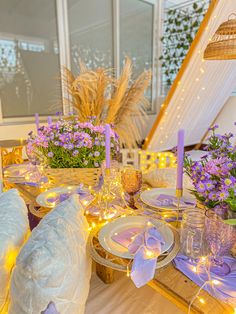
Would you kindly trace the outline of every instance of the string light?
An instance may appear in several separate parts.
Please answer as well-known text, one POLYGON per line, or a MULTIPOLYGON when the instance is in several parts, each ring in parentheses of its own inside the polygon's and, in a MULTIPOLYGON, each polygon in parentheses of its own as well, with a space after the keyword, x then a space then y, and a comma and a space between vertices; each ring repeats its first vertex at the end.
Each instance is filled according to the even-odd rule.
POLYGON ((194 273, 197 273, 197 268, 198 267, 194 266, 193 265, 192 270, 194 273))
MULTIPOLYGON (((199 69, 199 71, 203 74, 206 72, 202 66, 199 69)), ((197 50, 197 52, 200 56, 202 54, 202 50, 201 49, 197 50)), ((204 62, 205 64, 205 60, 202 55, 201 60, 202 65, 204 62)), ((167 123, 168 120, 164 118, 161 123, 167 123)), ((199 77, 196 77, 195 81, 198 82, 200 81, 199 77)), ((201 99, 200 95, 197 95, 196 99, 199 100, 201 99)), ((201 87, 202 92, 203 91, 207 89, 206 88, 204 87, 205 86, 201 87)), ((205 30, 209 30, 209 26, 207 25, 205 28, 205 30)), ((210 36, 208 39, 209 42, 213 40, 212 39, 210 36)), ((181 83, 180 79, 177 83, 177 85, 180 85, 181 83)), ((183 88, 181 88, 183 94, 185 91, 185 89, 183 88)), ((160 128, 161 132, 163 130, 163 126, 161 126, 160 128)), ((179 127, 181 124, 180 120, 177 124, 178 124, 179 127)), ((181 118, 180 117, 180 115, 177 115, 177 119, 181 118)), ((217 15, 214 15, 214 19, 216 19, 217 15)), ((162 141, 161 139, 160 144, 163 144, 163 140, 162 141)), ((178 111, 180 108, 180 106, 178 106, 177 109, 178 111)), ((167 112, 164 112, 165 116, 167 115, 167 112)), ((182 96, 181 100, 184 101, 184 99, 182 96)), ((169 137, 165 136, 166 139, 169 137)))
POLYGON ((210 281, 215 285, 219 285, 220 283, 220 281, 216 280, 214 280, 210 281))
POLYGON ((203 298, 199 298, 200 303, 205 304, 205 300, 203 298))

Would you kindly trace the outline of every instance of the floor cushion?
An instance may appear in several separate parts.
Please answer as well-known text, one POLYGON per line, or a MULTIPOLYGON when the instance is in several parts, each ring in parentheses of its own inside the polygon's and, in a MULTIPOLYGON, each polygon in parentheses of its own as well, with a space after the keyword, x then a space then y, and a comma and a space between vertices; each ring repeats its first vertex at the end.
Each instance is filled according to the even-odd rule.
POLYGON ((16 257, 23 243, 27 233, 29 229, 28 219, 27 212, 28 214, 27 208, 24 201, 20 196, 16 189, 11 189, 6 192, 0 193, 0 313, 7 301, 7 297, 11 272, 13 267, 15 263, 16 257))
POLYGON ((45 216, 39 224, 33 231, 29 239, 22 249, 17 259, 11 282, 11 301, 9 314, 38 314, 44 311, 48 308, 49 304, 53 304, 54 309, 61 314, 77 314, 84 313, 84 308, 89 290, 89 285, 91 273, 91 260, 87 252, 86 246, 89 233, 87 219, 83 216, 84 211, 77 194, 58 205, 55 209, 45 216))

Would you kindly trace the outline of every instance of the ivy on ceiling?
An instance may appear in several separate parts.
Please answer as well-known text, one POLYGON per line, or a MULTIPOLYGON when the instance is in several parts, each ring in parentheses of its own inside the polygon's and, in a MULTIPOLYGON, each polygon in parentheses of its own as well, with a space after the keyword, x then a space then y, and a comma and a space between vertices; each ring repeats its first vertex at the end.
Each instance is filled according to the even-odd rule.
POLYGON ((161 60, 162 72, 164 84, 168 88, 170 87, 174 80, 181 66, 184 59, 195 36, 203 19, 209 5, 209 0, 199 2, 195 2, 187 6, 171 9, 171 8, 166 11, 166 15, 164 23, 164 31, 162 39, 161 37, 162 47, 162 54, 159 59, 161 60))

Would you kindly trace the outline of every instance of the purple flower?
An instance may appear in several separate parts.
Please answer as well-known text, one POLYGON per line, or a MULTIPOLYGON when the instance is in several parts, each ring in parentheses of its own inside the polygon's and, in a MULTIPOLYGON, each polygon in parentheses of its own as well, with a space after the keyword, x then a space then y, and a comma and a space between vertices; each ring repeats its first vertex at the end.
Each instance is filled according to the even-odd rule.
POLYGON ((205 186, 208 191, 212 190, 215 186, 212 181, 208 180, 210 181, 206 181, 205 184, 205 186))
POLYGON ((95 158, 96 157, 100 156, 100 152, 99 151, 95 151, 94 154, 95 158))
POLYGON ((54 156, 53 152, 48 152, 47 156, 48 154, 48 158, 49 156, 50 158, 54 156))
POLYGON ((202 182, 200 182, 196 184, 196 188, 198 192, 205 192, 206 191, 206 187, 204 183, 202 182))
POLYGON ((77 156, 79 152, 78 150, 74 150, 72 154, 73 156, 77 156))
POLYGON ((222 180, 223 185, 225 185, 227 187, 231 187, 235 185, 236 179, 233 177, 228 177, 230 178, 226 178, 222 180))
POLYGON ((67 145, 68 150, 72 150, 74 147, 75 146, 71 143, 67 145))
POLYGON ((229 196, 229 192, 225 190, 221 190, 223 191, 219 191, 217 194, 218 199, 222 201, 223 201, 229 196))
POLYGON ((99 163, 95 162, 94 161, 94 166, 97 167, 99 167, 99 163))
POLYGON ((213 201, 217 201, 218 197, 218 195, 216 191, 211 191, 208 196, 209 199, 213 201))

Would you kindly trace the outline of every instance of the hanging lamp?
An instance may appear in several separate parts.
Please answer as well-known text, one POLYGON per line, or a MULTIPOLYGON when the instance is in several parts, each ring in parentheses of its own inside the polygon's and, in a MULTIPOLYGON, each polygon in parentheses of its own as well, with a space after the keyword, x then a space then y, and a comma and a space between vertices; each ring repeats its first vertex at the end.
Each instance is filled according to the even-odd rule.
POLYGON ((222 23, 217 30, 214 35, 210 42, 208 44, 204 52, 204 59, 209 60, 227 60, 236 59, 236 14, 232 13, 228 18, 228 21, 222 23))

